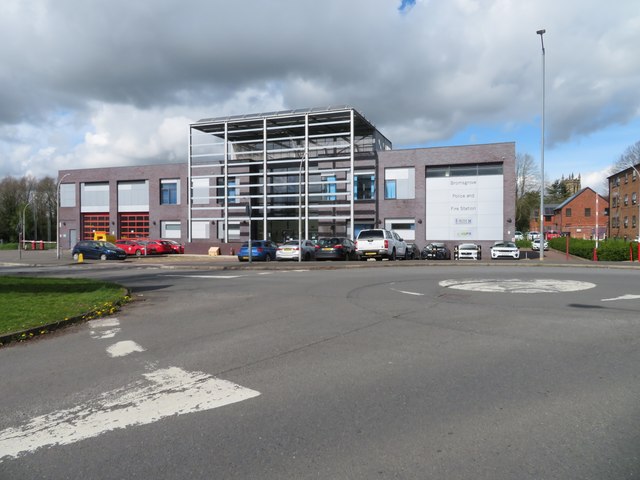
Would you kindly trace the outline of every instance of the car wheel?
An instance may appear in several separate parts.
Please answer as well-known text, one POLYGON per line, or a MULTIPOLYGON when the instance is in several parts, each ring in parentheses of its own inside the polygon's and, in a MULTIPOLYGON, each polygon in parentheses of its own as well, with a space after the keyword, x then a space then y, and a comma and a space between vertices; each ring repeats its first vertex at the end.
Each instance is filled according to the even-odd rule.
POLYGON ((306 252, 304 256, 303 261, 310 261, 311 257, 310 253, 308 252, 306 252))
POLYGON ((268 253, 265 257, 265 262, 270 262, 271 260, 271 255, 269 254, 268 253))
POLYGON ((396 250, 394 249, 393 248, 392 253, 390 257, 390 260, 395 261, 397 258, 396 254, 396 250))
POLYGON ((105 254, 101 254, 100 256, 100 260, 103 261, 107 260, 107 255, 105 254))
POLYGON ((135 253, 136 258, 137 257, 140 257, 142 253, 141 250, 137 250, 135 253))
POLYGON ((79 257, 79 254, 78 253, 74 253, 73 255, 73 259, 77 261, 79 257))

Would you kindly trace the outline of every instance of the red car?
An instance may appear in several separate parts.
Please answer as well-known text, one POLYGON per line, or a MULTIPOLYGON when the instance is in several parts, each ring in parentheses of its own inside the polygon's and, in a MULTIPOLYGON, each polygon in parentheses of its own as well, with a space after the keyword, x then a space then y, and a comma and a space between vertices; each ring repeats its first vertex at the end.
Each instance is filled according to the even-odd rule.
POLYGON ((184 244, 182 244, 174 240, 161 240, 165 245, 169 245, 171 248, 173 253, 180 254, 184 254, 184 244))
POLYGON ((168 254, 173 253, 173 249, 169 245, 165 244, 162 240, 148 239, 136 239, 136 242, 142 245, 146 248, 147 254, 151 255, 158 254, 168 254))
POLYGON ((145 246, 141 244, 134 240, 126 239, 119 239, 121 240, 116 240, 115 245, 122 249, 129 255, 134 255, 138 257, 146 254, 145 246))

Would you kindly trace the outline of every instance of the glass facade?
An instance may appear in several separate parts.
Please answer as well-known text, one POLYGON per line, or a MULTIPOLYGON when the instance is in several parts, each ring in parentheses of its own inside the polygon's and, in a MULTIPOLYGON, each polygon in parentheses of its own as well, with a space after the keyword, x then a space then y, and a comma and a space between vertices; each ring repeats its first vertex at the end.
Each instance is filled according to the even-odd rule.
MULTIPOLYGON (((391 148, 391 144, 359 113, 348 107, 339 107, 277 112, 202 120, 191 125, 189 166, 190 190, 190 225, 198 224, 197 237, 203 238, 204 222, 208 222, 211 236, 226 242, 236 237, 247 238, 251 229, 252 238, 279 241, 288 237, 309 238, 324 234, 352 236, 355 223, 373 223, 375 219, 370 207, 361 208, 360 203, 375 199, 375 183, 377 168, 377 151, 391 148), (246 206, 251 204, 251 222, 247 214, 246 206)), ((192 228, 191 238, 197 235, 192 228)))

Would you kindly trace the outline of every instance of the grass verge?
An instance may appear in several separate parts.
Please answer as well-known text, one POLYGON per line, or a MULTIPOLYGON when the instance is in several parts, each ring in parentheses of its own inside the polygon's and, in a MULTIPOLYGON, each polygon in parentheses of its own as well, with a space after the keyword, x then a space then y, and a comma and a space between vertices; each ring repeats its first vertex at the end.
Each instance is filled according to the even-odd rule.
POLYGON ((118 311, 121 305, 129 301, 127 289, 114 283, 87 279, 18 277, 14 276, 0 276, 0 336, 5 336, 5 342, 12 340, 24 340, 40 334, 48 333, 52 326, 58 326, 74 320, 90 319, 112 314, 118 311))

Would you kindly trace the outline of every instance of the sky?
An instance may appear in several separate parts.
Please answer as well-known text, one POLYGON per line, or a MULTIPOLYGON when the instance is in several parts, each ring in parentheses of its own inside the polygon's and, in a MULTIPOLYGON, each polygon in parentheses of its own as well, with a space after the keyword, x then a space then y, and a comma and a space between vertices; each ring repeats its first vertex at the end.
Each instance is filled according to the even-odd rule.
POLYGON ((637 0, 422 0, 138 0, 1 0, 0 5, 0 177, 57 176, 57 170, 178 162, 187 162, 189 124, 203 118, 332 105, 352 105, 392 141, 394 149, 503 142, 516 142, 516 153, 531 155, 540 165, 543 85, 545 94, 544 168, 547 181, 580 174, 583 184, 603 192, 607 171, 626 149, 640 140, 640 7, 637 0), (543 58, 539 29, 545 29, 543 58))

